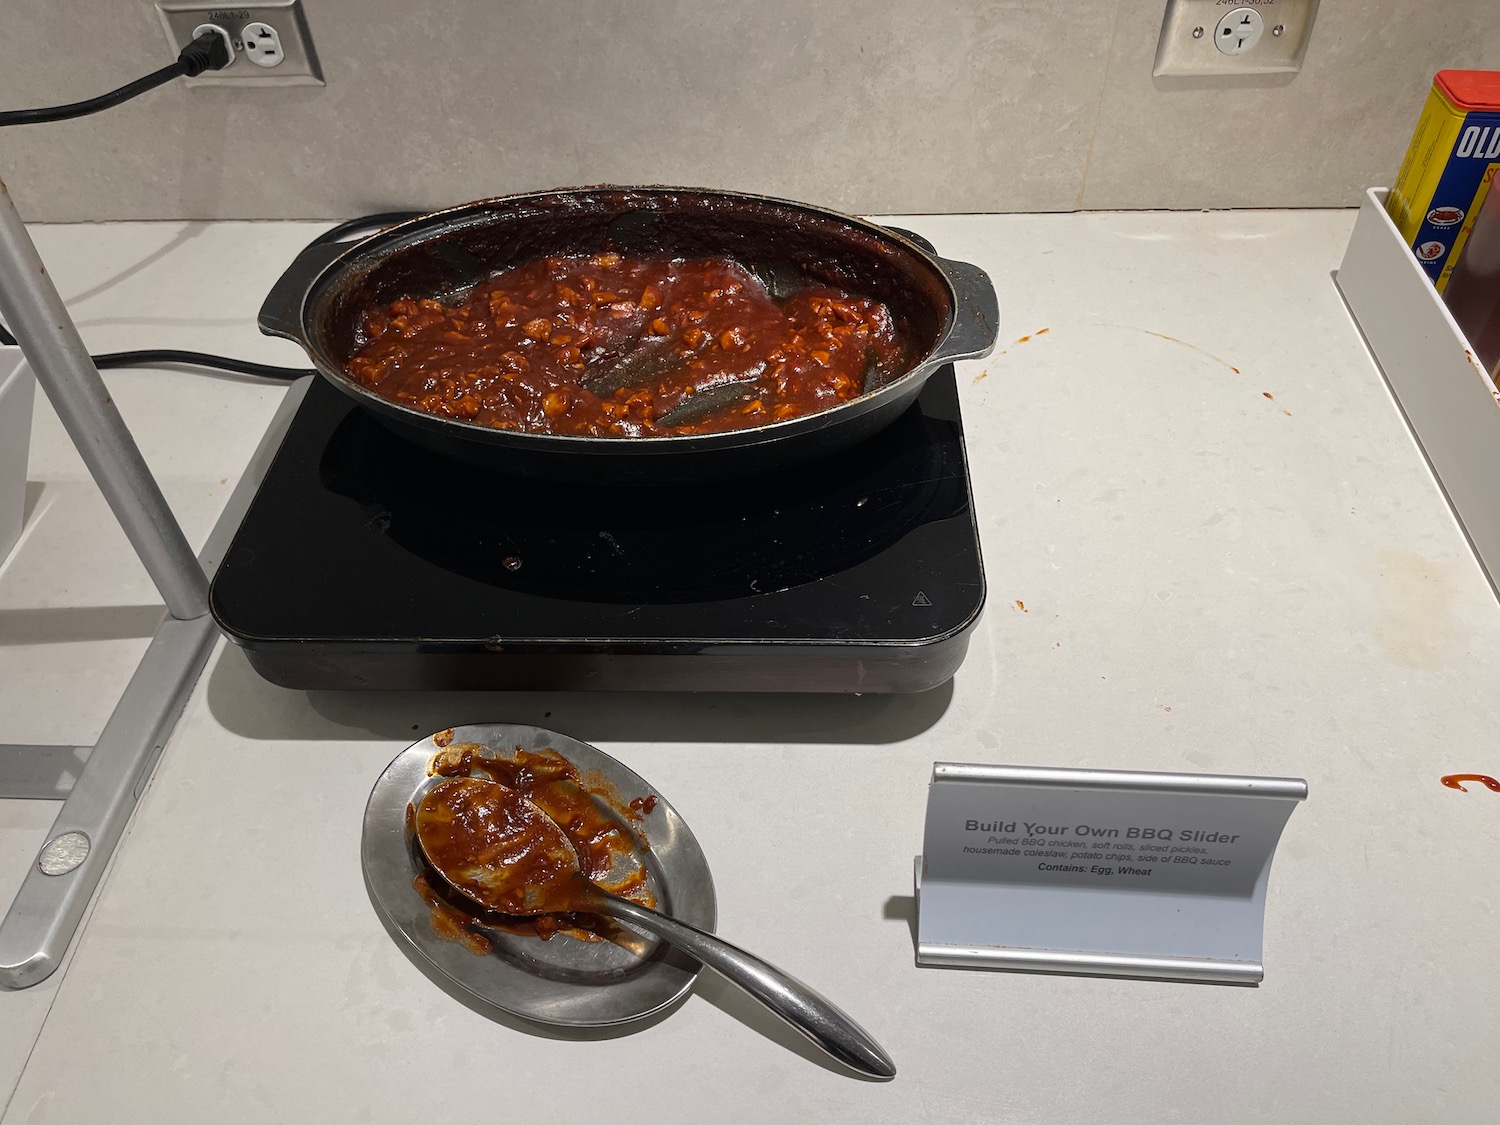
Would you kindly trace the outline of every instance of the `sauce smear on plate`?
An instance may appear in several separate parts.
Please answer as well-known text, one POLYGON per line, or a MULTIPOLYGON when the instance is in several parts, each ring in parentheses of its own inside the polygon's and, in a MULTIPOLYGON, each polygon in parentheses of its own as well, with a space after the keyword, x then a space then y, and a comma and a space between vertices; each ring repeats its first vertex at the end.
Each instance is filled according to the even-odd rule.
MULTIPOLYGON (((654 908, 657 904, 645 861, 646 841, 631 828, 655 808, 653 795, 627 802, 601 783, 590 784, 574 765, 554 750, 528 751, 516 748, 510 758, 501 758, 479 744, 450 742, 437 738, 440 749, 429 767, 429 774, 448 778, 473 777, 494 781, 522 795, 550 818, 574 846, 583 874, 606 890, 654 908)), ((608 919, 584 912, 547 913, 526 917, 482 910, 452 894, 437 874, 418 874, 413 885, 431 910, 434 933, 478 953, 487 953, 491 945, 482 932, 489 929, 547 939, 558 932, 589 941, 614 940, 620 929, 608 919)), ((544 888, 556 875, 545 852, 526 848, 527 824, 494 824, 489 808, 470 807, 461 797, 444 805, 451 818, 442 853, 433 859, 449 870, 470 862, 519 868, 524 883, 544 888)), ((415 825, 416 809, 408 805, 406 817, 409 830, 415 825)))

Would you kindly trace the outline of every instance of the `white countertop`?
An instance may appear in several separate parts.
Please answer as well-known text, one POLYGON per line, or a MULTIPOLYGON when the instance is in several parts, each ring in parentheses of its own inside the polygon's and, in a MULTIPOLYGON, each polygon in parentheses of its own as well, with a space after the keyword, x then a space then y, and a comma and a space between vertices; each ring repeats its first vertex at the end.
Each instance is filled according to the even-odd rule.
MULTIPOLYGON (((593 696, 298 693, 261 682, 234 647, 220 645, 175 732, 66 966, 33 990, 0 994, 0 1100, 4 1125, 39 1122, 534 1120, 600 1116, 623 1122, 1493 1122, 1500 1099, 1496 896, 1500 795, 1443 788, 1445 772, 1500 773, 1500 610, 1332 284, 1353 211, 904 218, 943 252, 989 269, 1002 298, 1002 345, 959 376, 989 587, 988 609, 953 685, 915 697, 593 696), (891 1084, 864 1083, 822 1066, 727 986, 708 978, 671 1017, 610 1040, 539 1037, 480 1017, 431 985, 387 938, 368 901, 357 866, 360 819, 371 781, 416 732, 485 719, 545 724, 595 743, 650 780, 688 819, 713 865, 723 934, 785 967, 851 1011, 890 1051, 901 1072, 891 1084), (1312 795, 1291 817, 1272 874, 1259 989, 915 968, 908 912, 930 766, 935 759, 1306 776, 1312 795), (743 846, 752 828, 776 843, 768 854, 743 846)), ((40 394, 30 468, 35 503, 21 547, 0 572, 0 742, 92 742, 155 626, 158 600, 40 394)), ((298 350, 253 329, 260 297, 317 225, 216 223, 38 227, 35 237, 92 348, 187 347, 300 365, 298 350)), ((277 405, 280 389, 168 371, 114 371, 105 377, 191 539, 200 545, 277 405)), ((7 904, 56 807, 0 801, 0 894, 7 904)))

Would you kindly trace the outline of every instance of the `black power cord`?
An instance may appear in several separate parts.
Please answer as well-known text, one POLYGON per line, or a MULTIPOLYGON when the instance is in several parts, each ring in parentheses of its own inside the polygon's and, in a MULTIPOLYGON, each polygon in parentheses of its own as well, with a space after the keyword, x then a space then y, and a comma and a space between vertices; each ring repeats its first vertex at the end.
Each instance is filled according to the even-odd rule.
MULTIPOLYGON (((89 100, 56 107, 0 112, 0 127, 68 120, 110 108, 181 76, 196 76, 207 70, 220 70, 233 60, 227 37, 217 31, 205 31, 184 47, 175 63, 111 92, 89 100)), ((312 369, 283 367, 192 351, 169 349, 152 349, 99 354, 90 356, 98 370, 171 364, 202 367, 270 379, 291 380, 315 373, 312 369)), ((385 212, 346 221, 315 238, 310 245, 337 243, 353 232, 388 226, 415 216, 422 212, 385 212)), ((18 340, 0 324, 0 346, 15 346, 18 340)))
POLYGON ((309 368, 295 368, 264 364, 200 352, 171 349, 148 349, 94 355, 90 357, 97 369, 154 367, 166 364, 203 367, 263 378, 288 381, 315 374, 316 370, 309 368))
MULTIPOLYGON (((267 379, 289 381, 317 373, 312 368, 296 368, 265 364, 201 352, 172 349, 150 349, 90 355, 98 370, 139 367, 153 367, 166 364, 201 367, 267 379)), ((343 241, 349 234, 365 230, 383 228, 419 215, 418 211, 398 211, 373 214, 340 223, 311 241, 308 246, 321 245, 343 241)), ((18 341, 0 324, 0 345, 14 346, 18 341)))
POLYGON ((181 76, 197 76, 205 71, 222 69, 232 61, 232 54, 224 36, 216 32, 205 31, 184 47, 174 63, 106 94, 87 100, 60 106, 0 112, 0 127, 60 121, 88 115, 120 104, 181 76))

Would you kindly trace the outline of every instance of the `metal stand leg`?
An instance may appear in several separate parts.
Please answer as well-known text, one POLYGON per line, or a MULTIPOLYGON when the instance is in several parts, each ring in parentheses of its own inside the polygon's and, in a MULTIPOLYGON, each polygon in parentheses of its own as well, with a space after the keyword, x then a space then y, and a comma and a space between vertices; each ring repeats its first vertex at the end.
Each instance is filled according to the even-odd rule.
POLYGON ((0 180, 0 310, 88 468, 151 577, 172 616, 186 621, 207 613, 208 581, 114 404, 38 254, 4 184, 0 180))
MULTIPOLYGON (((24 988, 40 982, 57 969, 139 797, 218 637, 213 620, 208 615, 186 622, 165 616, 136 672, 62 806, 48 838, 0 926, 0 988, 24 988)), ((290 389, 208 539, 202 557, 203 571, 211 576, 222 559, 310 383, 306 378, 290 389)), ((79 761, 70 748, 45 748, 43 762, 19 776, 0 776, 0 796, 14 796, 16 788, 49 784, 47 762, 57 766, 79 761)), ((37 747, 0 747, 0 770, 4 769, 8 752, 36 754, 37 747)))
MULTIPOLYGON (((4 186, 0 181, 0 309, 71 438, 160 593, 169 611, 75 782, 67 766, 85 761, 73 748, 0 747, 0 796, 66 797, 54 827, 0 927, 0 987, 22 988, 44 979, 57 968, 168 737, 218 636, 208 610, 208 575, 192 551, 104 385, 4 186)), ((254 492, 242 481, 205 552, 214 566, 254 492)))
POLYGON ((72 790, 92 751, 92 747, 21 745, 0 745, 0 799, 38 799, 65 800, 72 790))
POLYGON ((0 986, 21 989, 45 979, 57 968, 164 745, 218 636, 212 619, 206 615, 190 622, 165 618, 90 756, 89 763, 64 803, 36 863, 30 869, 0 929, 0 986))

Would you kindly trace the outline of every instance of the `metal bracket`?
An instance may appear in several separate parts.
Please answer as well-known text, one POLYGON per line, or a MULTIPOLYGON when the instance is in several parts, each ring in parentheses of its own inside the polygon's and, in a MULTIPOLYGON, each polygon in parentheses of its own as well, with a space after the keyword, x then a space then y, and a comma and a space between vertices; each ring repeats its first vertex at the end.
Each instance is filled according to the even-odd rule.
MULTIPOLYGON (((62 806, 45 842, 0 925, 0 988, 19 989, 39 983, 56 971, 162 751, 219 636, 214 620, 207 613, 185 621, 166 614, 95 747, 0 746, 0 797, 62 799, 62 806)), ((305 379, 293 384, 220 516, 199 559, 206 586, 242 520, 311 380, 305 379)))
POLYGON ((166 616, 100 737, 83 772, 66 799, 34 865, 29 870, 0 928, 0 987, 23 988, 39 982, 56 970, 168 737, 218 635, 211 616, 182 621, 166 616))
POLYGON ((22 745, 0 745, 0 799, 25 799, 64 800, 72 791, 92 752, 93 747, 22 745))
MULTIPOLYGON (((0 987, 19 988, 34 984, 56 971, 155 763, 218 635, 207 606, 209 575, 250 499, 243 479, 205 548, 207 564, 195 556, 114 403, 5 186, 0 181, 0 310, 75 446, 162 597, 168 612, 79 776, 69 787, 54 827, 0 926, 0 987)), ((57 798, 64 771, 53 772, 60 748, 10 747, 1 764, 8 769, 0 791, 15 794, 52 786, 40 796, 57 798)))

